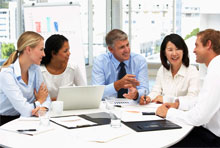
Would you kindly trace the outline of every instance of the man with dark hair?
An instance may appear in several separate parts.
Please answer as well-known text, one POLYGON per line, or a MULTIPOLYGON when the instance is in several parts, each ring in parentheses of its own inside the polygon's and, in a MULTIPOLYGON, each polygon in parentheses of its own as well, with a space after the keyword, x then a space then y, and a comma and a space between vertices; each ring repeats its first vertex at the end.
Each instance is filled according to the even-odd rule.
POLYGON ((107 34, 105 39, 109 50, 109 53, 102 54, 96 58, 93 65, 92 76, 92 85, 106 85, 104 93, 103 98, 107 97, 111 97, 124 98, 133 99, 139 101, 139 97, 143 95, 146 89, 146 93, 149 93, 148 82, 148 76, 146 59, 143 56, 130 52, 130 48, 128 39, 127 34, 122 31, 118 29, 114 29, 107 34))
POLYGON ((220 147, 220 121, 219 123, 220 115, 220 90, 219 92, 220 84, 220 55, 219 57, 220 51, 220 32, 212 29, 208 29, 200 32, 197 35, 194 52, 196 55, 196 61, 199 63, 204 63, 207 67, 207 74, 204 80, 204 82, 197 99, 183 101, 180 104, 178 100, 174 103, 166 103, 161 106, 157 109, 156 114, 167 119, 176 122, 181 122, 195 126, 193 130, 181 141, 172 147, 188 147, 186 146, 195 147, 220 147), (179 110, 182 106, 187 106, 191 109, 189 111, 185 111, 179 110))

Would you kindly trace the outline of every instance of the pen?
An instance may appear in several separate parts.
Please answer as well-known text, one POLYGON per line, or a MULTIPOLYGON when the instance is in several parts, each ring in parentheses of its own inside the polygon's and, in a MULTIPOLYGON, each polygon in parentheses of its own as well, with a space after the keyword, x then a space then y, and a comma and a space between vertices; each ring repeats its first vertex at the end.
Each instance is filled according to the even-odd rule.
POLYGON ((142 112, 142 115, 155 115, 155 112, 142 112))
POLYGON ((20 132, 31 131, 38 131, 35 129, 20 129, 16 131, 20 132))
POLYGON ((144 90, 144 101, 146 104, 146 90, 144 90))
POLYGON ((113 105, 116 107, 123 107, 120 105, 113 105))

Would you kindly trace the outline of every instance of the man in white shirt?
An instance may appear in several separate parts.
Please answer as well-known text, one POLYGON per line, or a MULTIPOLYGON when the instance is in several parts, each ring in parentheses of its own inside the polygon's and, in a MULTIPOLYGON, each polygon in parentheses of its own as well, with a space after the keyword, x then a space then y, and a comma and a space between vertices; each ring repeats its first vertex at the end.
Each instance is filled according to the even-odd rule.
POLYGON ((208 29, 200 32, 197 35, 194 52, 196 55, 196 61, 199 63, 204 63, 207 67, 207 74, 204 80, 204 82, 197 99, 193 99, 190 103, 188 99, 185 103, 186 99, 181 101, 178 100, 174 103, 166 103, 161 106, 157 108, 156 114, 169 120, 177 122, 182 122, 191 125, 195 126, 193 130, 181 141, 173 147, 188 147, 186 146, 195 147, 220 147, 220 101, 220 90, 219 92, 220 84, 220 66, 219 68, 220 62, 220 32, 212 29, 208 29), (183 111, 179 109, 187 106, 191 109, 188 111, 183 111))

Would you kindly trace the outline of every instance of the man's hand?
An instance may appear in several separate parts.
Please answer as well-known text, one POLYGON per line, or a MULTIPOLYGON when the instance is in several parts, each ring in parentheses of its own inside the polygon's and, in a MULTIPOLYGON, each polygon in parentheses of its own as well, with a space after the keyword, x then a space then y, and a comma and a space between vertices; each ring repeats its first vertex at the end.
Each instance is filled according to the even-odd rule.
POLYGON ((38 89, 38 93, 35 89, 34 92, 36 100, 37 101, 38 101, 42 104, 46 99, 48 95, 48 92, 47 87, 42 81, 42 85, 41 83, 39 90, 38 89))
POLYGON ((149 96, 146 96, 146 99, 145 96, 141 96, 139 103, 141 105, 145 105, 151 102, 151 100, 149 96))
POLYGON ((137 99, 138 97, 138 92, 136 88, 134 87, 130 87, 127 95, 126 93, 122 95, 125 96, 123 97, 130 99, 137 99))
POLYGON ((161 117, 166 118, 167 112, 169 108, 170 107, 165 104, 161 105, 161 106, 157 108, 156 112, 156 116, 157 115, 161 117))
POLYGON ((132 87, 137 88, 135 87, 140 85, 140 82, 136 80, 135 76, 136 77, 137 76, 130 74, 126 74, 123 78, 119 80, 114 82, 114 86, 116 91, 120 90, 122 88, 127 89, 132 87))
POLYGON ((151 101, 156 103, 160 104, 158 103, 163 103, 163 96, 159 95, 154 99, 151 101))

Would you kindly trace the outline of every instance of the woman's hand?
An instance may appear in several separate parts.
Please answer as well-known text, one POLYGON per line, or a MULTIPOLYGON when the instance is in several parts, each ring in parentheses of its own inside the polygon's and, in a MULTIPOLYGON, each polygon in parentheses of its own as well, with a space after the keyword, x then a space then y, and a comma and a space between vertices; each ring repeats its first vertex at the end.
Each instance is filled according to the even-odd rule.
POLYGON ((151 100, 149 96, 141 96, 139 103, 141 105, 145 105, 151 102, 151 100))
POLYGON ((41 105, 44 101, 45 101, 48 95, 48 90, 46 85, 42 82, 42 83, 37 93, 36 88, 34 91, 35 97, 37 102, 38 101, 39 101, 41 105))
POLYGON ((157 103, 159 103, 157 104, 163 103, 163 96, 159 95, 154 99, 151 101, 157 103))

